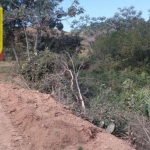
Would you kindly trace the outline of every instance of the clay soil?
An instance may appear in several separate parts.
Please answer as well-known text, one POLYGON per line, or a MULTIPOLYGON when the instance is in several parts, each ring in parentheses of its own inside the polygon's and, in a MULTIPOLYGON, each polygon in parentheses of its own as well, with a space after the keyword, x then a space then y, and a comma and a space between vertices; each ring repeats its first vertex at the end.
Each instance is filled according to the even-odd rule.
POLYGON ((2 80, 0 82, 0 150, 135 150, 125 141, 121 140, 88 122, 78 117, 74 116, 67 106, 65 106, 56 101, 50 94, 43 94, 39 92, 30 89, 26 89, 14 84, 7 81, 7 83, 2 80))

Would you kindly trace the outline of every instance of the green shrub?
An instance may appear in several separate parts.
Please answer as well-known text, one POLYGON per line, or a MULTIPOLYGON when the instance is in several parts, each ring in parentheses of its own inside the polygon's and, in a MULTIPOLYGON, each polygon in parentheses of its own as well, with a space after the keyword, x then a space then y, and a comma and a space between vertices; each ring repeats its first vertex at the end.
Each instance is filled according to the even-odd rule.
MULTIPOLYGON (((55 98, 55 99, 64 104, 70 105, 71 104, 76 101, 77 101, 73 91, 71 90, 70 85, 71 85, 70 78, 70 74, 67 74, 67 72, 64 68, 61 61, 60 60, 65 61, 63 62, 68 63, 64 55, 53 53, 47 50, 40 52, 37 56, 33 56, 27 61, 23 64, 20 70, 20 72, 28 82, 30 86, 31 87, 40 91, 44 93, 48 93, 52 94, 55 98)), ((75 91, 76 94, 76 88, 74 86, 73 90, 75 91)))
POLYGON ((61 67, 59 61, 58 55, 54 53, 52 53, 49 51, 42 51, 44 52, 40 52, 36 57, 35 55, 30 58, 31 59, 27 61, 23 64, 21 69, 20 70, 21 73, 25 78, 26 79, 30 82, 36 83, 37 82, 41 81, 44 77, 46 74, 58 72, 61 67))
POLYGON ((82 150, 84 149, 80 146, 76 149, 78 150, 82 150))

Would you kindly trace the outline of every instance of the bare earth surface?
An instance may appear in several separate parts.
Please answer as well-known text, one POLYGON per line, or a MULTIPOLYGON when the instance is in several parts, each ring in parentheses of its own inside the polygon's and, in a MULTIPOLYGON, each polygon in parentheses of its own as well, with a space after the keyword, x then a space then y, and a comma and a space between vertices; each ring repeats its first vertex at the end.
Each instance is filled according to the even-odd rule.
POLYGON ((74 116, 68 108, 54 100, 52 96, 48 94, 43 94, 37 91, 21 88, 21 87, 11 83, 7 83, 3 81, 0 81, 0 150, 80 150, 81 146, 85 150, 134 150, 128 143, 120 139, 119 139, 86 121, 78 117, 74 116))

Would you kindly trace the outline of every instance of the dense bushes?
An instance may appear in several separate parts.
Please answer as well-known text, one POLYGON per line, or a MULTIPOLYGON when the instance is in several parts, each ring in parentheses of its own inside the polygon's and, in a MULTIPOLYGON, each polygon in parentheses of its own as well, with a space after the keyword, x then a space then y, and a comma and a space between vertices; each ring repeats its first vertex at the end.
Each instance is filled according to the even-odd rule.
MULTIPOLYGON (((50 35, 44 36, 42 37, 41 40, 42 45, 44 45, 44 48, 47 48, 56 53, 60 53, 64 51, 66 51, 70 53, 71 54, 75 53, 76 52, 76 48, 79 48, 81 45, 82 38, 77 35, 78 34, 74 35, 73 35, 69 33, 68 34, 63 32, 61 33, 54 33, 57 34, 53 37, 48 36, 50 35)), ((40 46, 39 44, 39 48, 40 50, 40 46)))
MULTIPOLYGON (((150 132, 148 124, 150 123, 149 119, 150 105, 150 95, 149 91, 150 75, 150 54, 150 30, 148 22, 140 22, 136 24, 129 29, 127 28, 123 28, 117 31, 113 31, 107 35, 98 37, 93 45, 93 53, 91 57, 91 63, 88 69, 88 74, 87 76, 91 77, 105 85, 109 89, 111 89, 109 94, 105 90, 103 91, 107 93, 103 98, 103 93, 101 93, 95 88, 93 93, 100 93, 100 94, 97 99, 95 94, 92 103, 90 102, 91 109, 97 112, 92 112, 96 117, 98 113, 99 114, 96 118, 94 122, 99 125, 103 119, 106 124, 112 120, 116 120, 115 121, 116 128, 113 134, 118 135, 124 134, 120 137, 126 137, 131 138, 132 142, 137 145, 137 149, 149 149, 149 142, 150 132), (132 129, 129 131, 127 129, 130 125, 132 129), (104 115, 100 112, 104 109, 104 115), (100 105, 102 107, 96 107, 100 105), (135 125, 136 122, 139 125, 135 125), (108 94, 112 95, 109 97, 108 94)), ((93 87, 100 87, 95 83, 93 83, 93 87)))
MULTIPOLYGON (((123 138, 130 139, 138 145, 139 145, 139 149, 143 146, 139 143, 144 143, 144 149, 148 149, 149 137, 149 130, 148 126, 150 122, 150 94, 149 90, 150 78, 150 37, 150 30, 148 22, 140 21, 137 23, 132 24, 131 28, 124 27, 99 37, 98 36, 92 47, 93 50, 89 58, 79 57, 79 53, 75 52, 76 44, 71 47, 67 42, 71 42, 75 40, 66 35, 62 36, 67 39, 66 43, 62 43, 61 38, 57 39, 57 40, 48 42, 45 38, 41 39, 47 44, 46 46, 51 48, 53 52, 46 50, 42 51, 36 56, 34 56, 24 63, 21 69, 21 73, 28 81, 31 86, 43 92, 53 94, 55 98, 61 102, 70 106, 73 113, 81 116, 99 127, 107 128, 109 124, 114 123, 116 129, 112 132, 117 136, 123 138), (67 68, 74 72, 78 72, 78 81, 82 95, 86 105, 86 113, 82 114, 81 108, 76 102, 77 88, 73 85, 73 92, 70 87, 71 83, 71 77, 69 73, 63 70, 67 68), (74 63, 74 68, 69 58, 63 54, 63 50, 67 51, 69 55, 70 52, 74 63), (144 125, 143 121, 141 127, 137 127, 134 123, 140 124, 139 119, 144 118, 146 122, 144 125), (64 63, 68 67, 64 68, 64 63), (138 136, 137 140, 134 139, 138 136)), ((80 42, 79 39, 75 42, 80 42)))
POLYGON ((39 55, 35 56, 33 56, 22 65, 21 72, 26 79, 31 82, 38 82, 42 80, 46 74, 51 73, 53 73, 59 71, 55 68, 59 67, 58 68, 60 67, 58 60, 58 55, 54 53, 52 53, 49 51, 43 51, 45 52, 40 52, 39 55))
POLYGON ((61 56, 55 53, 48 51, 50 50, 47 50, 40 52, 39 55, 31 57, 29 61, 24 62, 20 70, 20 72, 28 82, 31 87, 37 89, 42 92, 47 93, 51 93, 56 99, 65 104, 69 104, 73 102, 74 100, 73 94, 71 90, 70 89, 70 81, 66 75, 64 71, 64 69, 60 61, 60 59, 64 59, 65 61, 65 58, 59 58, 63 56, 61 56))
POLYGON ((109 67, 113 67, 118 70, 122 70, 129 67, 136 71, 142 72, 142 71, 150 73, 149 71, 150 55, 149 57, 150 49, 149 47, 150 43, 150 29, 148 24, 144 22, 137 25, 135 25, 133 29, 127 30, 123 29, 119 31, 115 31, 108 35, 107 36, 98 38, 93 46, 95 57, 99 58, 104 60, 110 58, 110 63, 114 64, 109 67))

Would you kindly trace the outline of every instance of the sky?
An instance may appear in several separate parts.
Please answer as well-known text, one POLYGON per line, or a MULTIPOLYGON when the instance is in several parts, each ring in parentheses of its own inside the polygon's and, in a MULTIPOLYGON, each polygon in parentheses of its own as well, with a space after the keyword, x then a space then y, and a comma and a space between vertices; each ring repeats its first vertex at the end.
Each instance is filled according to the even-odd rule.
MULTIPOLYGON (((80 5, 81 7, 82 5, 86 12, 83 14, 87 14, 91 17, 95 17, 104 16, 108 18, 113 16, 118 11, 119 6, 121 8, 133 6, 135 7, 135 10, 140 11, 142 11, 142 17, 146 20, 148 20, 149 16, 149 12, 148 11, 150 8, 150 0, 79 0, 80 5)), ((78 19, 80 17, 75 17, 71 19, 70 19, 67 21, 63 21, 64 27, 64 31, 70 31, 70 28, 69 21, 71 24, 72 20, 78 19)), ((64 0, 62 3, 62 7, 65 9, 67 9, 70 5, 73 0, 64 0)))

